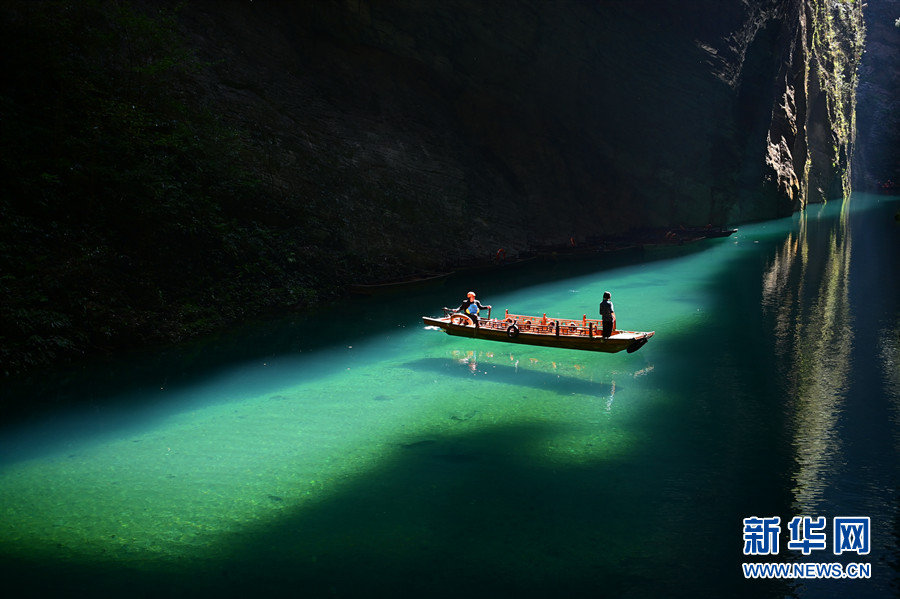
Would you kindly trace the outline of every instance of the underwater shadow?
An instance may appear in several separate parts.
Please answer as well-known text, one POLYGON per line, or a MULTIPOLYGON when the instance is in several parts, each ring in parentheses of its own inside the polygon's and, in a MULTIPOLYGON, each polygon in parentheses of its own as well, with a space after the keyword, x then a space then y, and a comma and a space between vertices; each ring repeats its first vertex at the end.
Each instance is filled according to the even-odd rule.
MULTIPOLYGON (((719 489, 703 487, 692 464, 645 450, 636 442, 627 447, 607 448, 603 430, 579 448, 588 454, 573 460, 567 450, 547 453, 547 447, 562 430, 552 424, 536 423, 433 436, 421 442, 397 444, 375 470, 335 483, 333 492, 325 498, 304 501, 302 488, 261 499, 283 513, 274 520, 239 523, 207 545, 198 547, 196 558, 117 568, 114 563, 75 564, 64 560, 37 562, 5 560, 0 568, 5 580, 37 594, 65 590, 65 596, 101 596, 105 595, 218 597, 275 596, 334 597, 594 597, 785 596, 783 585, 741 580, 733 536, 710 536, 704 526, 695 526, 696 503, 713 506, 721 501, 719 489)), ((725 518, 718 526, 731 527, 730 513, 706 518, 725 518)))

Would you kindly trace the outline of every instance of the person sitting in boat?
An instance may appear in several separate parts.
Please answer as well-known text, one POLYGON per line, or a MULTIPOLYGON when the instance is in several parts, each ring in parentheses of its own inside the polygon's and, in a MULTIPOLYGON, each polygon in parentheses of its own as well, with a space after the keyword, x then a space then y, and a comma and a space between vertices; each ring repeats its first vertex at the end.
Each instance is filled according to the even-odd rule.
POLYGON ((611 301, 611 293, 607 291, 603 293, 603 299, 599 306, 599 310, 602 320, 602 337, 610 337, 615 329, 615 314, 613 305, 611 301))
POLYGON ((491 305, 482 305, 479 300, 476 299, 476 295, 474 291, 469 291, 466 298, 457 310, 457 312, 465 314, 471 318, 476 327, 479 326, 478 313, 480 309, 491 309, 491 305))

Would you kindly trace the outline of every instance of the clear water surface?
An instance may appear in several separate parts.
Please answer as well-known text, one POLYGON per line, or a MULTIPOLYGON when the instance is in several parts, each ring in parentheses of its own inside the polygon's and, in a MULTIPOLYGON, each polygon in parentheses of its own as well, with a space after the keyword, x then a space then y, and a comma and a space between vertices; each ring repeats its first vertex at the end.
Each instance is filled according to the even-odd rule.
POLYGON ((895 197, 858 195, 785 219, 743 226, 732 237, 684 246, 627 251, 574 260, 549 259, 485 273, 458 273, 440 287, 384 298, 347 300, 305 316, 267 322, 174 350, 142 353, 6 385, 1 391, 6 418, 0 432, 0 566, 7 588, 66 596, 383 596, 796 597, 894 597, 900 583, 900 526, 898 494, 900 439, 900 230, 895 197), (612 291, 620 328, 657 331, 651 342, 636 354, 609 355, 463 339, 424 329, 419 317, 459 303, 470 287, 498 311, 594 318, 603 290, 612 291), (796 515, 871 517, 871 553, 835 556, 829 549, 808 555, 786 548, 788 529, 783 527, 779 556, 743 556, 743 518, 779 516, 784 525, 796 515), (745 581, 740 564, 747 561, 870 562, 871 578, 864 580, 745 581))

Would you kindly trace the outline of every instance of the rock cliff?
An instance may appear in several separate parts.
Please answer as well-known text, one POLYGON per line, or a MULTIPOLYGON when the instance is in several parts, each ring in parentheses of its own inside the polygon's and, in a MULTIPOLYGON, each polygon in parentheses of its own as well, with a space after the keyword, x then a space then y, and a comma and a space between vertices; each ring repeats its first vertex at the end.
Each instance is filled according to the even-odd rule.
POLYGON ((38 362, 87 349, 181 338, 263 310, 303 305, 352 281, 371 280, 487 258, 502 247, 511 255, 538 245, 623 235, 636 228, 734 223, 777 216, 848 192, 857 66, 863 47, 862 6, 853 0, 567 1, 394 0, 290 2, 235 0, 189 2, 174 13, 167 2, 48 1, 3 3, 2 49, 4 117, 2 175, 6 188, 3 254, 6 271, 0 320, 5 359, 38 362))
MULTIPOLYGON (((777 216, 845 193, 853 130, 856 66, 863 50, 862 17, 860 3, 810 0, 663 2, 482 2, 461 0, 437 3, 398 0, 390 2, 235 3, 191 6, 186 22, 195 48, 215 66, 207 74, 206 91, 243 129, 257 132, 256 144, 273 146, 271 178, 290 191, 311 183, 324 201, 347 200, 351 228, 401 240, 418 254, 447 250, 447 242, 481 250, 621 232, 632 227, 716 224, 777 216), (346 182, 336 189, 332 176, 346 182)), ((384 241, 388 254, 398 250, 384 241)))
POLYGON ((866 32, 866 50, 860 64, 860 75, 857 128, 858 132, 853 165, 854 189, 881 190, 896 194, 900 180, 900 85, 900 0, 875 0, 869 2, 865 10, 866 32))

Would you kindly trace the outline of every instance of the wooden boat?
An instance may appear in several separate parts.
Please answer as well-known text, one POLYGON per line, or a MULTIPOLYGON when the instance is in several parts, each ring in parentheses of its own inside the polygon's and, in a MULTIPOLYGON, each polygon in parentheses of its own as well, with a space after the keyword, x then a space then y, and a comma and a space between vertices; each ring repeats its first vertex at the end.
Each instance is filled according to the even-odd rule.
POLYGON ((625 350, 629 353, 639 350, 656 332, 645 332, 614 330, 610 337, 602 337, 602 321, 583 318, 578 320, 533 316, 510 314, 508 309, 502 319, 490 318, 490 312, 487 319, 480 319, 477 328, 468 315, 444 308, 444 317, 422 317, 425 325, 439 328, 450 335, 512 343, 611 353, 625 350))

